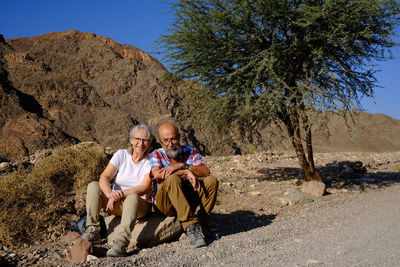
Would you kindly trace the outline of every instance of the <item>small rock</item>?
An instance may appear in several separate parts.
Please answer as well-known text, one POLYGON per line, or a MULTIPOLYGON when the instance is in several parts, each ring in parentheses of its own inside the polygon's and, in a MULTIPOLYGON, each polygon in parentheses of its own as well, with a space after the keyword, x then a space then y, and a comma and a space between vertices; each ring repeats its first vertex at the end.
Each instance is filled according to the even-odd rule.
POLYGON ((354 170, 350 167, 348 167, 344 169, 340 172, 339 177, 348 178, 352 178, 350 177, 354 174, 354 170))
POLYGON ((294 205, 300 203, 310 203, 314 201, 314 200, 301 194, 300 192, 295 189, 292 189, 284 194, 284 196, 278 199, 281 201, 282 205, 294 205))
POLYGON ((320 262, 320 261, 313 259, 309 259, 307 262, 307 264, 319 264, 320 262))
POLYGON ((361 179, 360 177, 360 181, 363 183, 371 183, 376 181, 376 179, 366 177, 362 177, 361 179))
POLYGON ((337 194, 338 192, 339 191, 335 188, 330 188, 326 189, 327 192, 331 194, 337 194))
POLYGON ((324 183, 317 181, 309 181, 305 183, 304 183, 301 189, 302 194, 303 193, 310 194, 316 196, 323 196, 326 187, 324 183))
POLYGON ((11 164, 7 162, 4 162, 0 163, 0 172, 4 172, 8 171, 11 167, 11 164))
POLYGON ((89 255, 91 254, 87 255, 86 260, 88 262, 98 259, 99 258, 93 255, 89 255))
POLYGON ((255 184, 251 184, 250 187, 251 188, 255 188, 257 186, 255 184))
POLYGON ((254 196, 262 195, 261 194, 261 192, 257 191, 253 191, 249 192, 249 195, 254 196))

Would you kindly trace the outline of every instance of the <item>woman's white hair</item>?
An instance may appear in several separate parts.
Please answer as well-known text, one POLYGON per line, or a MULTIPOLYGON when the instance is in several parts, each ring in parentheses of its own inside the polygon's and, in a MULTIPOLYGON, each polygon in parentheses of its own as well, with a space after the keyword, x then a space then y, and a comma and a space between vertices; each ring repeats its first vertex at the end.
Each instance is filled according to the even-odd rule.
MULTIPOLYGON (((129 144, 127 149, 128 153, 132 155, 133 151, 132 146, 130 142, 131 140, 134 136, 137 130, 138 131, 140 129, 145 131, 147 134, 150 141, 151 143, 152 137, 150 130, 148 126, 144 124, 138 124, 131 129, 129 133, 129 144)), ((145 154, 148 154, 150 147, 149 148, 145 154)))

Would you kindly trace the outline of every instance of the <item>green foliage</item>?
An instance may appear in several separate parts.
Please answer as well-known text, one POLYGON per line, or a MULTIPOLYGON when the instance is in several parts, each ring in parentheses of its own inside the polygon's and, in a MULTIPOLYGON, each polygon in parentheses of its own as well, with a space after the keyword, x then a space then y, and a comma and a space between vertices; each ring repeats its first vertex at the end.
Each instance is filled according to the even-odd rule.
POLYGON ((79 215, 84 209, 84 201, 87 184, 97 179, 108 161, 101 147, 84 143, 80 145, 56 150, 52 155, 37 163, 31 171, 20 169, 8 175, 0 180, 0 209, 4 212, 0 213, 0 243, 14 247, 26 243, 30 243, 48 237, 54 227, 65 229, 72 221, 73 215, 79 215))
POLYGON ((196 80, 204 86, 205 90, 198 90, 190 95, 192 104, 183 107, 188 109, 188 114, 195 112, 202 115, 201 121, 207 121, 206 125, 216 124, 216 131, 222 133, 228 130, 248 139, 250 144, 254 143, 252 138, 258 134, 257 129, 265 125, 279 121, 284 125, 291 140, 300 164, 308 180, 321 180, 314 167, 311 137, 312 118, 319 117, 322 111, 336 111, 358 110, 362 109, 360 102, 361 97, 373 97, 374 89, 377 85, 373 61, 382 61, 390 58, 390 48, 398 44, 393 40, 399 21, 399 2, 392 0, 287 0, 181 0, 171 6, 175 17, 168 34, 160 37, 159 44, 164 53, 171 63, 171 68, 180 78, 196 80))
POLYGON ((259 152, 258 148, 254 145, 252 144, 248 144, 246 148, 246 154, 255 154, 259 152))
POLYGON ((369 64, 373 60, 383 60, 388 58, 388 49, 396 44, 392 40, 399 17, 399 4, 395 1, 362 0, 357 1, 339 0, 312 1, 248 0, 182 0, 172 6, 176 19, 171 25, 170 34, 161 37, 159 43, 167 57, 172 62, 171 67, 180 77, 199 80, 208 90, 203 90, 199 99, 205 96, 212 99, 202 110, 207 112, 210 120, 226 127, 234 125, 241 126, 251 131, 258 124, 272 121, 277 118, 283 119, 291 113, 290 108, 298 109, 300 105, 305 105, 305 110, 329 110, 334 111, 361 108, 359 98, 365 96, 373 96, 373 89, 376 85, 374 66, 369 64))
POLYGON ((230 157, 226 157, 225 159, 224 157, 224 162, 230 162, 231 158, 230 157))

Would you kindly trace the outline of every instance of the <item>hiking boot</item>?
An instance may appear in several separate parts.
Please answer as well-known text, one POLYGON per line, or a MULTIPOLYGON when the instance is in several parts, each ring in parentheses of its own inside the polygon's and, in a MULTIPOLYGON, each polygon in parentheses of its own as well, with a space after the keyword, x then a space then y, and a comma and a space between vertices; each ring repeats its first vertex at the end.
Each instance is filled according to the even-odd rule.
POLYGON ((109 249, 106 254, 108 258, 109 257, 122 257, 127 255, 126 251, 126 247, 124 243, 119 241, 114 241, 112 246, 113 247, 109 249))
POLYGON ((195 223, 190 225, 189 225, 186 230, 186 233, 189 240, 189 244, 190 248, 196 248, 201 247, 206 245, 206 243, 204 239, 204 237, 201 226, 197 223, 195 223))
POLYGON ((83 239, 92 242, 92 243, 99 242, 101 241, 100 234, 100 230, 95 227, 92 226, 87 228, 84 233, 81 237, 83 239))

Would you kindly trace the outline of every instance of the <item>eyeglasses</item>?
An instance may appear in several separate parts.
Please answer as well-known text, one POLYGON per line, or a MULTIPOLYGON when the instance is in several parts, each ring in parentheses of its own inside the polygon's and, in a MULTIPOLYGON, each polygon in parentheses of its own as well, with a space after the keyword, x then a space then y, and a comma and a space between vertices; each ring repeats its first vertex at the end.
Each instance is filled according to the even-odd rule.
POLYGON ((180 139, 179 135, 178 137, 169 138, 161 139, 161 143, 165 145, 168 145, 170 142, 174 144, 178 143, 180 139))
POLYGON ((150 141, 150 139, 145 139, 141 138, 133 137, 133 140, 137 142, 149 143, 150 141))

